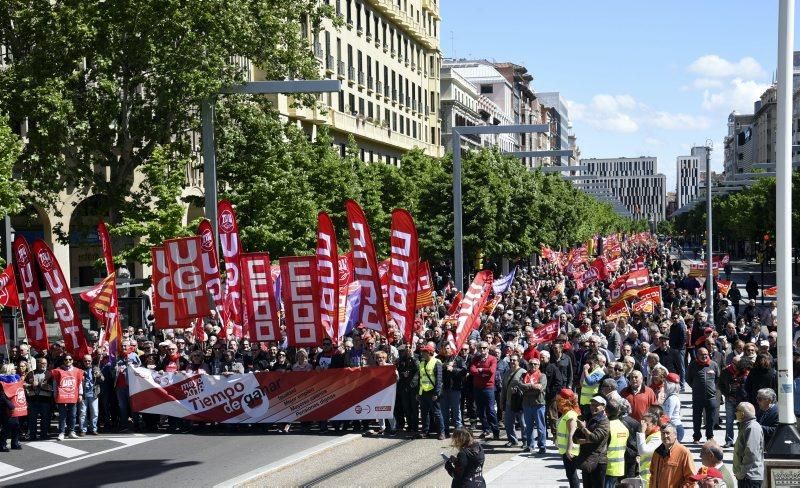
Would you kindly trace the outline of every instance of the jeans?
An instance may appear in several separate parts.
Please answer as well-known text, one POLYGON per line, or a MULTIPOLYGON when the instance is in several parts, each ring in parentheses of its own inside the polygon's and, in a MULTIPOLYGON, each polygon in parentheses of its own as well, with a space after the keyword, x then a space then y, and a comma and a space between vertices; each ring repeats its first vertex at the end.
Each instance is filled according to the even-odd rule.
POLYGON ((443 389, 440 402, 445 429, 445 434, 449 434, 451 423, 454 428, 458 428, 462 427, 461 408, 461 391, 459 390, 443 389))
POLYGON ((763 481, 764 480, 738 480, 738 488, 761 488, 763 481))
POLYGON ((576 463, 575 458, 571 459, 567 458, 566 454, 562 454, 562 459, 565 469, 570 488, 580 488, 580 481, 577 472, 577 467, 576 463))
POLYGON ((617 484, 617 483, 620 479, 620 477, 614 476, 610 476, 606 475, 605 480, 605 488, 616 488, 617 484))
POLYGON ((431 427, 438 427, 438 432, 443 434, 445 430, 442 414, 438 400, 434 400, 432 391, 421 394, 419 399, 422 413, 422 431, 426 433, 432 431, 431 427), (434 426, 429 425, 432 416, 438 425, 434 426))
POLYGON ((735 412, 736 412, 737 402, 734 400, 725 400, 725 443, 732 443, 735 441, 734 436, 735 412))
POLYGON ((542 404, 537 406, 524 406, 524 414, 525 432, 524 441, 529 446, 533 446, 533 432, 534 426, 537 430, 537 443, 539 448, 545 448, 546 431, 545 420, 545 408, 542 404))
MULTIPOLYGON (((684 360, 682 359, 679 363, 678 367, 679 371, 678 372, 680 380, 680 387, 682 391, 685 388, 686 382, 685 382, 686 364, 684 360)), ((680 350, 680 357, 683 358, 686 356, 686 353, 684 349, 680 350)))
POLYGON ((28 402, 28 431, 30 439, 33 440, 37 437, 36 431, 37 419, 41 418, 39 432, 39 437, 43 439, 47 437, 51 419, 52 409, 51 399, 47 398, 46 401, 35 400, 28 402))
POLYGON ((701 438, 701 430, 704 413, 705 415, 705 423, 706 439, 709 440, 713 438, 714 433, 713 431, 716 419, 716 415, 718 410, 718 404, 715 398, 706 399, 704 398, 693 398, 692 410, 693 412, 693 439, 696 441, 701 438))
POLYGON ((97 397, 87 398, 85 396, 79 404, 79 416, 78 414, 80 429, 82 433, 90 432, 97 433, 97 429, 99 406, 99 400, 97 397), (89 417, 89 425, 87 430, 87 417, 89 417))
POLYGON ((676 426, 676 434, 677 442, 682 442, 683 437, 685 433, 685 429, 682 424, 676 426))
POLYGON ((57 406, 59 416, 58 425, 58 430, 59 434, 71 433, 75 431, 75 426, 77 403, 72 403, 68 404, 58 403, 57 406))
POLYGON ((493 388, 474 390, 478 414, 480 420, 483 433, 487 434, 491 432, 499 435, 499 428, 497 418, 497 414, 495 398, 495 392, 493 388))
POLYGON ((521 433, 524 434, 526 431, 526 423, 523 418, 522 411, 517 411, 515 412, 510 409, 505 409, 504 420, 504 426, 508 441, 510 442, 517 443, 518 441, 516 434, 515 424, 519 424, 521 433))

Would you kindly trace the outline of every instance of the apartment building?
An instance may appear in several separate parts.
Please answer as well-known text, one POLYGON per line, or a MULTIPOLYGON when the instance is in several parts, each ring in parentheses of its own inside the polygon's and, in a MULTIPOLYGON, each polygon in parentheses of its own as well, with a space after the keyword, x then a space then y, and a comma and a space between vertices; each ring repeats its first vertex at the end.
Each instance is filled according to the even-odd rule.
MULTIPOLYGON (((316 31, 306 26, 308 38, 320 63, 320 77, 324 79, 340 79, 343 83, 339 93, 321 95, 323 109, 294 108, 290 97, 277 96, 273 98, 281 114, 298 123, 313 136, 319 124, 329 124, 335 142, 343 154, 350 135, 354 135, 362 160, 369 162, 383 162, 396 165, 405 152, 418 147, 431 156, 443 155, 439 112, 441 58, 439 0, 324 0, 333 7, 345 25, 337 29, 330 20, 325 20, 316 31)), ((253 79, 260 79, 257 69, 253 79)))
POLYGON ((586 167, 583 172, 582 186, 604 188, 629 211, 634 219, 644 219, 656 224, 666 218, 666 179, 665 175, 657 173, 657 158, 641 156, 636 158, 623 157, 602 159, 592 158, 580 160, 580 164, 586 167))

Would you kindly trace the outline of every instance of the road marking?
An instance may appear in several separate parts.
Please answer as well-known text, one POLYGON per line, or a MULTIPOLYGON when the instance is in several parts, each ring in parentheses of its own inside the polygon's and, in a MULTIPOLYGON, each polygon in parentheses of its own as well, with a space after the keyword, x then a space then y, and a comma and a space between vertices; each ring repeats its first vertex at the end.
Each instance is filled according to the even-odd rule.
POLYGON ((4 476, 12 474, 18 472, 22 471, 22 469, 8 464, 2 463, 0 463, 0 476, 4 476))
POLYGON ((88 454, 88 452, 70 447, 54 441, 43 441, 39 442, 30 442, 26 445, 61 457, 71 458, 88 454))
POLYGON ((516 467, 529 458, 523 454, 519 454, 493 468, 484 475, 484 479, 486 484, 492 483, 503 475, 516 467))
MULTIPOLYGON (((78 457, 75 457, 61 462, 35 469, 0 478, 0 485, 1 485, 10 480, 44 471, 65 465, 70 464, 94 457, 98 456, 130 447, 129 445, 126 444, 116 447, 78 457)), ((152 441, 170 436, 172 434, 164 434, 152 437, 147 437, 148 441, 152 441)), ((31 443, 26 444, 30 445, 31 443)))
POLYGON ((234 488, 254 479, 287 466, 291 465, 329 449, 362 437, 362 435, 356 434, 348 434, 305 450, 299 452, 275 462, 255 469, 240 476, 221 482, 212 488, 234 488))

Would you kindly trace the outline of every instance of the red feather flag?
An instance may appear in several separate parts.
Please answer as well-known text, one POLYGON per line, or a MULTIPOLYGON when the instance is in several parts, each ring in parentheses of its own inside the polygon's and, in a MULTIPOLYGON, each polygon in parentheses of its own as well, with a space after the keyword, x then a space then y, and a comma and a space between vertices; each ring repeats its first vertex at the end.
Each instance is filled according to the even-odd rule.
POLYGON ((320 302, 319 303, 322 324, 327 334, 336 343, 340 337, 339 310, 339 292, 340 284, 339 263, 337 241, 334 226, 328 214, 321 211, 318 215, 316 258, 320 302))
POLYGON ((301 257, 283 257, 279 259, 281 270, 281 289, 284 305, 288 343, 289 347, 310 347, 321 346, 324 336, 324 330, 320 319, 318 282, 316 258, 311 255, 301 257))
POLYGON ((354 200, 347 200, 345 204, 347 215, 351 249, 353 256, 354 271, 355 277, 361 284, 361 324, 366 328, 387 334, 385 310, 380 290, 381 291, 376 254, 366 216, 360 206, 354 200))
POLYGON ((390 266, 388 286, 388 309, 391 317, 397 325, 406 343, 410 343, 413 330, 417 299, 419 253, 417 231, 412 216, 405 209, 395 209, 392 213, 392 219, 390 239, 391 248, 390 257, 390 266))
POLYGON ((21 287, 25 304, 21 309, 27 337, 30 344, 37 351, 47 351, 49 347, 38 276, 34 268, 34 263, 29 245, 24 236, 18 235, 13 244, 13 252, 15 263, 20 280, 21 287))

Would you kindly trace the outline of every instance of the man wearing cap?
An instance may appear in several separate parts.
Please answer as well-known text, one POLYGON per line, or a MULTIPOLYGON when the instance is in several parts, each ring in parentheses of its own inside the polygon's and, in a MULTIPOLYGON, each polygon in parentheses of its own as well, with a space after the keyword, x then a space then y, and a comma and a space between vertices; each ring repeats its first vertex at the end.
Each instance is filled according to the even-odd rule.
POLYGON ((583 486, 587 488, 604 488, 607 464, 607 451, 610 433, 610 424, 605 412, 607 401, 600 395, 591 398, 590 403, 591 417, 587 420, 578 420, 575 436, 576 443, 580 445, 580 450, 576 462, 582 473, 583 486))
POLYGON ((434 357, 435 351, 433 344, 429 343, 421 347, 422 359, 419 364, 419 384, 418 397, 420 402, 422 418, 422 432, 417 436, 420 438, 426 437, 429 433, 430 423, 432 417, 438 429, 438 440, 445 440, 445 429, 442 414, 439 403, 442 389, 442 365, 438 358, 434 357))
MULTIPOLYGON (((704 472, 709 473, 712 469, 720 474, 719 478, 723 480, 726 486, 734 488, 737 486, 735 479, 728 467, 724 464, 723 460, 724 454, 722 449, 717 442, 712 440, 705 443, 701 448, 700 453, 700 457, 702 465, 697 474, 699 475, 704 472)), ((701 479, 695 478, 695 481, 700 481, 701 479)))
POLYGON ((687 448, 677 441, 676 428, 672 423, 667 423, 661 426, 661 444, 653 454, 650 469, 650 488, 694 488, 694 481, 690 479, 695 471, 692 455, 687 448))
POLYGON ((487 438, 491 432, 495 440, 499 440, 500 436, 497 418, 497 412, 495 398, 495 375, 497 368, 497 358, 489 353, 489 343, 483 340, 479 345, 478 351, 473 358, 469 370, 472 378, 474 395, 482 430, 481 438, 487 438))

